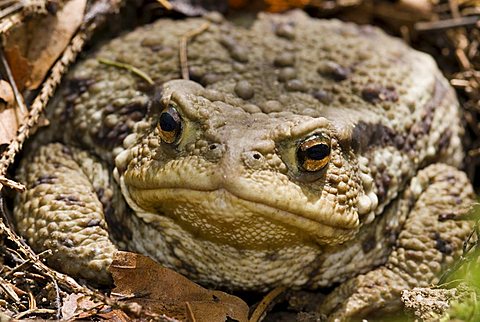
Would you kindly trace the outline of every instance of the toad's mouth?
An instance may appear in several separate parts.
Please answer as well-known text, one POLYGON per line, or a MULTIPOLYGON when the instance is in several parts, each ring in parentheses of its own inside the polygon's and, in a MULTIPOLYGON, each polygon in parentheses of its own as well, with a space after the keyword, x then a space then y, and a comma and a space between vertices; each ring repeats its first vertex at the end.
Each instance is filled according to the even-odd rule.
MULTIPOLYGON (((158 226, 160 230, 168 222, 176 224, 181 229, 199 238, 217 243, 226 244, 239 248, 252 249, 293 246, 308 243, 320 245, 336 245, 350 239, 355 233, 356 229, 335 226, 319 220, 314 220, 300 213, 296 212, 256 200, 250 200, 224 189, 210 190, 196 190, 185 188, 160 188, 148 189, 128 187, 127 201, 139 217, 153 226, 158 226)), ((327 214, 335 210, 330 206, 326 205, 321 211, 327 214)))

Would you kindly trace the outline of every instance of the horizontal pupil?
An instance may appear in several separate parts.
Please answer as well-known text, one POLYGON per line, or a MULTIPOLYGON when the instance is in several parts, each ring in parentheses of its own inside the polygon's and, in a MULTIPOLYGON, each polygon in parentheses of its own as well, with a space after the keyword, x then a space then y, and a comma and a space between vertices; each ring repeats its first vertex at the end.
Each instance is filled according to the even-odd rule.
POLYGON ((173 118, 173 116, 168 113, 164 112, 166 113, 162 113, 160 117, 160 127, 163 131, 168 132, 169 132, 173 131, 177 129, 178 125, 177 121, 173 118))
POLYGON ((328 145, 323 144, 319 144, 312 147, 308 148, 305 152, 306 157, 313 160, 321 160, 328 156, 330 153, 330 149, 328 145))

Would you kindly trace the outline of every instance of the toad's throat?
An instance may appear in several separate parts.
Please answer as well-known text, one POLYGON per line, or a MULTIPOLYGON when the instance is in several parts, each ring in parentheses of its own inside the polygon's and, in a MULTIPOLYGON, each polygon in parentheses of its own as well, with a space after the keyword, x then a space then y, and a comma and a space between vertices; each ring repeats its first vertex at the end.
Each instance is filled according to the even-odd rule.
MULTIPOLYGON (((206 191, 178 188, 141 189, 128 187, 129 202, 139 216, 160 231, 168 223, 174 222, 179 228, 196 237, 216 243, 225 244, 238 248, 251 249, 267 249, 289 247, 307 243, 321 245, 331 245, 343 243, 351 238, 358 229, 350 227, 336 227, 327 223, 309 218, 300 214, 263 203, 242 198, 224 189, 206 191)), ((324 208, 323 213, 333 215, 334 210, 324 208)))

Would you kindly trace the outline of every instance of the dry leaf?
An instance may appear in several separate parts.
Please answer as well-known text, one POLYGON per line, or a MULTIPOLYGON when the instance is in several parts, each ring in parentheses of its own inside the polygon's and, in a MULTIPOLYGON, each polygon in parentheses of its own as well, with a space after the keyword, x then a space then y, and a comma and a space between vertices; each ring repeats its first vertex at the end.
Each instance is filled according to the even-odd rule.
POLYGON ((28 89, 36 89, 41 83, 45 77, 49 69, 58 58, 69 43, 71 38, 82 22, 84 12, 86 5, 86 0, 73 0, 65 3, 62 9, 58 11, 56 15, 40 16, 35 17, 29 20, 24 24, 20 25, 11 31, 6 39, 5 49, 5 53, 19 90, 28 89))
POLYGON ((0 104, 4 105, 0 107, 0 112, 8 106, 10 107, 13 106, 15 100, 13 90, 9 83, 3 80, 0 80, 0 104))
POLYGON ((67 295, 63 302, 62 308, 61 309, 62 317, 64 320, 68 320, 72 319, 75 315, 77 311, 78 307, 77 300, 84 295, 80 294, 70 294, 68 295, 67 295))
POLYGON ((248 320, 248 305, 237 297, 218 291, 208 290, 196 284, 179 274, 162 266, 145 256, 127 252, 117 252, 109 270, 112 274, 116 287, 112 292, 112 296, 126 299, 127 304, 132 302, 140 304, 149 314, 165 315, 182 320, 188 319, 197 322, 206 321, 211 322, 220 321, 224 322, 229 318, 240 322, 248 320))
POLYGON ((0 80, 0 144, 8 144, 15 137, 17 130, 19 126, 17 119, 16 112, 14 108, 15 104, 13 91, 9 83, 3 80, 0 80))
POLYGON ((61 306, 62 320, 86 319, 97 315, 99 310, 105 307, 102 303, 97 303, 93 302, 89 296, 82 294, 69 294, 64 298, 62 308, 61 306))

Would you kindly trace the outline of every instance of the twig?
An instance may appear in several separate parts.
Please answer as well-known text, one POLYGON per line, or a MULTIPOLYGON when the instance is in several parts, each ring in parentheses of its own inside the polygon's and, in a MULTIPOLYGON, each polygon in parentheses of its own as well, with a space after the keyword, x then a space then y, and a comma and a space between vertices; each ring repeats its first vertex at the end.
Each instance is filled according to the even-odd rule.
POLYGON ((29 309, 32 310, 36 309, 37 307, 36 299, 35 298, 32 292, 30 291, 29 290, 28 295, 29 309))
POLYGON ((55 291, 55 304, 57 309, 56 316, 57 320, 60 320, 62 316, 61 311, 62 306, 61 305, 60 290, 57 282, 55 278, 52 274, 48 274, 52 281, 55 291))
MULTIPOLYGON (((26 269, 26 267, 33 265, 33 263, 29 258, 22 263, 14 267, 14 268, 4 275, 5 278, 8 278, 9 276, 22 269, 26 269)), ((52 251, 51 250, 47 250, 42 252, 37 255, 40 260, 44 258, 48 257, 52 255, 52 251)))
POLYGON ((6 281, 2 278, 0 276, 0 287, 4 290, 6 294, 16 302, 20 302, 20 298, 18 296, 14 291, 10 285, 10 283, 6 281))
MULTIPOLYGON (((29 272, 26 273, 22 272, 17 272, 14 274, 17 278, 17 276, 22 275, 26 277, 24 278, 28 278, 32 280, 39 280, 43 282, 46 282, 47 279, 48 278, 43 275, 39 274, 42 272, 39 273, 29 272)), ((35 267, 35 269, 39 269, 37 268, 35 267)))
POLYGON ((12 5, 13 4, 17 3, 19 1, 17 0, 0 0, 0 7, 4 8, 12 5))
MULTIPOLYGON (((21 253, 29 260, 33 262, 33 266, 39 271, 44 272, 45 275, 53 279, 58 283, 64 288, 72 291, 76 293, 82 293, 88 295, 93 298, 104 302, 105 298, 104 295, 98 292, 93 291, 79 284, 72 278, 68 276, 58 272, 45 265, 33 251, 31 248, 21 242, 17 235, 12 232, 8 226, 6 226, 3 220, 0 220, 0 230, 11 240, 15 243, 21 253)), ((55 310, 53 313, 57 313, 55 310)))
POLYGON ((36 308, 38 309, 29 310, 22 312, 14 316, 14 319, 18 319, 17 320, 21 319, 26 316, 33 314, 51 314, 55 313, 55 310, 51 309, 40 309, 36 308))
POLYGON ((161 4, 165 9, 169 10, 169 11, 173 9, 173 7, 171 3, 167 0, 157 0, 157 2, 161 4))
POLYGON ((28 267, 26 266, 30 266, 34 263, 29 259, 16 266, 10 271, 4 275, 5 278, 9 278, 8 277, 21 269, 24 269, 28 267))
POLYGON ((455 87, 468 87, 470 84, 468 80, 462 79, 451 79, 450 82, 451 85, 455 87))
POLYGON ((458 3, 456 0, 448 0, 451 13, 453 18, 457 18, 461 17, 459 10, 458 3))
POLYGON ((123 63, 102 58, 98 58, 98 62, 99 62, 108 66, 111 66, 120 68, 125 69, 129 71, 143 79, 148 83, 151 85, 154 85, 154 81, 144 72, 138 68, 129 64, 123 63))
POLYGON ((198 322, 197 321, 194 314, 191 306, 189 302, 185 302, 187 318, 187 321, 196 322, 198 322))
POLYGON ((20 12, 21 13, 16 13, 11 15, 8 17, 1 20, 0 21, 0 34, 4 34, 10 30, 10 29, 19 24, 23 21, 25 15, 24 14, 20 12))
POLYGON ((471 66, 470 62, 465 53, 463 49, 459 48, 458 47, 455 51, 455 55, 463 70, 468 70, 472 67, 471 66))
POLYGON ((266 312, 266 311, 273 301, 286 290, 286 287, 277 287, 268 293, 257 306, 249 319, 249 322, 258 322, 266 312))
POLYGON ((189 31, 182 36, 180 40, 179 51, 179 55, 182 78, 189 81, 188 61, 187 54, 187 44, 189 40, 200 34, 208 29, 211 23, 207 22, 202 24, 199 28, 189 31))
POLYGON ((23 3, 19 1, 19 2, 11 4, 4 9, 0 10, 0 19, 3 19, 9 15, 23 8, 23 3))
POLYGON ((414 24, 414 29, 421 32, 428 31, 448 29, 457 27, 470 26, 474 25, 480 20, 480 16, 466 16, 468 17, 455 18, 442 20, 438 21, 424 22, 418 22, 414 24))
POLYGON ((6 186, 12 189, 19 191, 25 191, 26 187, 22 184, 15 181, 9 179, 1 175, 0 176, 0 190, 2 186, 2 185, 6 186))
MULTIPOLYGON (((9 247, 5 247, 9 254, 12 258, 13 261, 19 263, 23 263, 24 261, 24 260, 20 254, 15 250, 9 247)), ((6 213, 4 209, 0 210, 0 211, 4 220, 8 220, 7 219, 6 213)), ((3 198, 4 197, 0 198, 0 203, 3 203, 3 198)))

